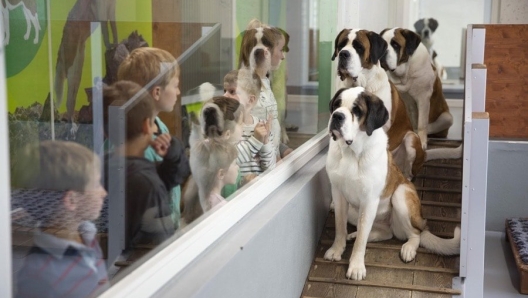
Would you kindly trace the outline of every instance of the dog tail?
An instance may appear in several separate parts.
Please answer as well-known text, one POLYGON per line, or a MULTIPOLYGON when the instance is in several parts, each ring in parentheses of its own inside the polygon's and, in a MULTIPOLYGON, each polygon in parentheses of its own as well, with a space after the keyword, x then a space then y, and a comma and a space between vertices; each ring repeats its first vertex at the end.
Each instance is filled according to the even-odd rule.
POLYGON ((421 232, 420 239, 420 245, 425 248, 435 253, 442 255, 456 255, 460 253, 460 241, 461 235, 460 228, 461 227, 457 226, 454 231, 454 237, 450 239, 441 238, 433 234, 428 230, 426 229, 421 232))
POLYGON ((460 145, 456 148, 438 148, 430 149, 426 150, 426 161, 440 159, 455 159, 460 158, 462 157, 463 149, 462 145, 460 145))
POLYGON ((203 82, 199 87, 199 93, 201 101, 204 102, 212 98, 213 98, 215 90, 215 86, 208 82, 203 82))

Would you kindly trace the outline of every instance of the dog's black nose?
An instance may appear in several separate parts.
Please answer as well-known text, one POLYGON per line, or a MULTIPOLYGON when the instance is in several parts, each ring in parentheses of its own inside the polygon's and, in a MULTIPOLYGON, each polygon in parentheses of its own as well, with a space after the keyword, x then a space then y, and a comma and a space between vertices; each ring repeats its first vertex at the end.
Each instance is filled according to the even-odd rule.
POLYGON ((353 142, 354 141, 348 140, 346 141, 345 141, 347 145, 351 145, 353 142))
POLYGON ((344 121, 345 117, 345 115, 341 113, 337 112, 335 113, 333 113, 332 116, 333 120, 336 120, 342 122, 340 121, 344 121))
POLYGON ((428 37, 430 33, 428 30, 425 30, 424 33, 424 37, 428 37))
POLYGON ((339 57, 342 58, 348 59, 350 57, 350 53, 347 51, 346 50, 342 50, 339 54, 339 57))

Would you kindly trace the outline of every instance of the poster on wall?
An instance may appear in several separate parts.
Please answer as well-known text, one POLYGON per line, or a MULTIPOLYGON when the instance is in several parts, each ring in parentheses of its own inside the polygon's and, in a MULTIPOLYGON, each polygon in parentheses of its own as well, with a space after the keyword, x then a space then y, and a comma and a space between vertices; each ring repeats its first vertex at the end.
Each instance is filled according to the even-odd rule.
POLYGON ((4 28, 3 32, 6 57, 7 90, 9 119, 10 149, 12 163, 18 150, 28 142, 46 139, 57 139, 74 140, 90 148, 93 148, 92 105, 93 88, 102 88, 103 84, 111 84, 116 80, 117 68, 119 64, 133 48, 152 44, 152 24, 151 1, 83 0, 63 0, 59 1, 39 0, 2 0, 0 7, 4 28), (101 64, 102 73, 97 76, 92 73, 93 62, 101 64), (94 52, 91 43, 95 37, 101 50, 94 52))

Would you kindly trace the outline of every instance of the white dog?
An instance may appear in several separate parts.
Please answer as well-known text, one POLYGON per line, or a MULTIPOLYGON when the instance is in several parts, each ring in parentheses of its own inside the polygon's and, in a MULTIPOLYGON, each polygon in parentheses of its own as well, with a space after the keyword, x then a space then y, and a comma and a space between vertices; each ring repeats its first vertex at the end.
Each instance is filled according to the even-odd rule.
POLYGON ((324 259, 339 261, 345 248, 347 239, 356 239, 353 248, 346 276, 355 280, 362 280, 367 276, 364 259, 367 242, 391 239, 393 235, 402 240, 408 240, 401 248, 401 259, 406 262, 413 260, 420 245, 438 254, 447 255, 459 254, 460 248, 460 229, 456 227, 453 239, 442 239, 430 233, 426 227, 426 222, 421 215, 420 201, 413 184, 404 177, 393 162, 387 147, 388 137, 382 127, 388 119, 388 113, 381 99, 359 87, 338 90, 330 104, 331 115, 328 128, 333 139, 330 143, 326 168, 331 183, 333 200, 335 205, 336 231, 334 243, 325 254, 324 259), (357 225, 357 232, 350 234, 347 238, 347 214, 349 223, 357 225))
POLYGON ((30 29, 34 28, 35 34, 33 41, 34 44, 37 44, 39 40, 39 36, 41 28, 37 11, 37 4, 35 0, 2 0, 1 2, 0 9, 4 25, 3 27, 4 45, 8 45, 10 41, 10 25, 9 21, 10 19, 9 15, 11 11, 21 6, 26 22, 26 32, 24 36, 24 40, 28 40, 30 36, 32 30, 30 29))

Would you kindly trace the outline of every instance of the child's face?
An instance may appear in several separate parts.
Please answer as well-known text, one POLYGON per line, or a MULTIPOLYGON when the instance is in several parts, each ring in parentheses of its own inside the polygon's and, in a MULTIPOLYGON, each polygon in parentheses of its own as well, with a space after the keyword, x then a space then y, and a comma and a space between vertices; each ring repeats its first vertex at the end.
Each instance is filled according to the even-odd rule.
POLYGON ((233 83, 223 87, 225 87, 225 91, 224 96, 229 98, 233 98, 234 99, 239 100, 239 97, 237 93, 237 84, 235 83, 233 83))
POLYGON ((224 183, 227 184, 235 184, 238 176, 239 167, 236 162, 236 159, 233 161, 228 169, 224 178, 224 183))
POLYGON ((283 49, 285 45, 285 40, 283 36, 279 41, 277 45, 273 48, 271 60, 271 69, 274 70, 278 69, 280 65, 281 61, 285 59, 285 55, 284 54, 283 49))
POLYGON ((238 97, 238 101, 243 105, 246 110, 250 110, 252 107, 252 105, 250 101, 250 95, 242 88, 238 87, 237 86, 236 91, 238 97))
POLYGON ((85 189, 85 191, 79 194, 78 206, 77 210, 79 210, 79 215, 82 220, 94 220, 98 218, 103 205, 104 199, 107 195, 106 191, 101 184, 101 175, 99 171, 95 171, 94 175, 93 175, 85 189))
POLYGON ((229 139, 232 143, 237 144, 242 140, 243 130, 243 118, 244 117, 240 116, 236 125, 233 132, 232 131, 229 139))
POLYGON ((159 110, 165 112, 169 112, 173 111, 175 105, 177 100, 177 96, 180 95, 179 82, 179 77, 175 76, 169 81, 168 85, 161 89, 160 94, 159 100, 157 104, 159 110))

